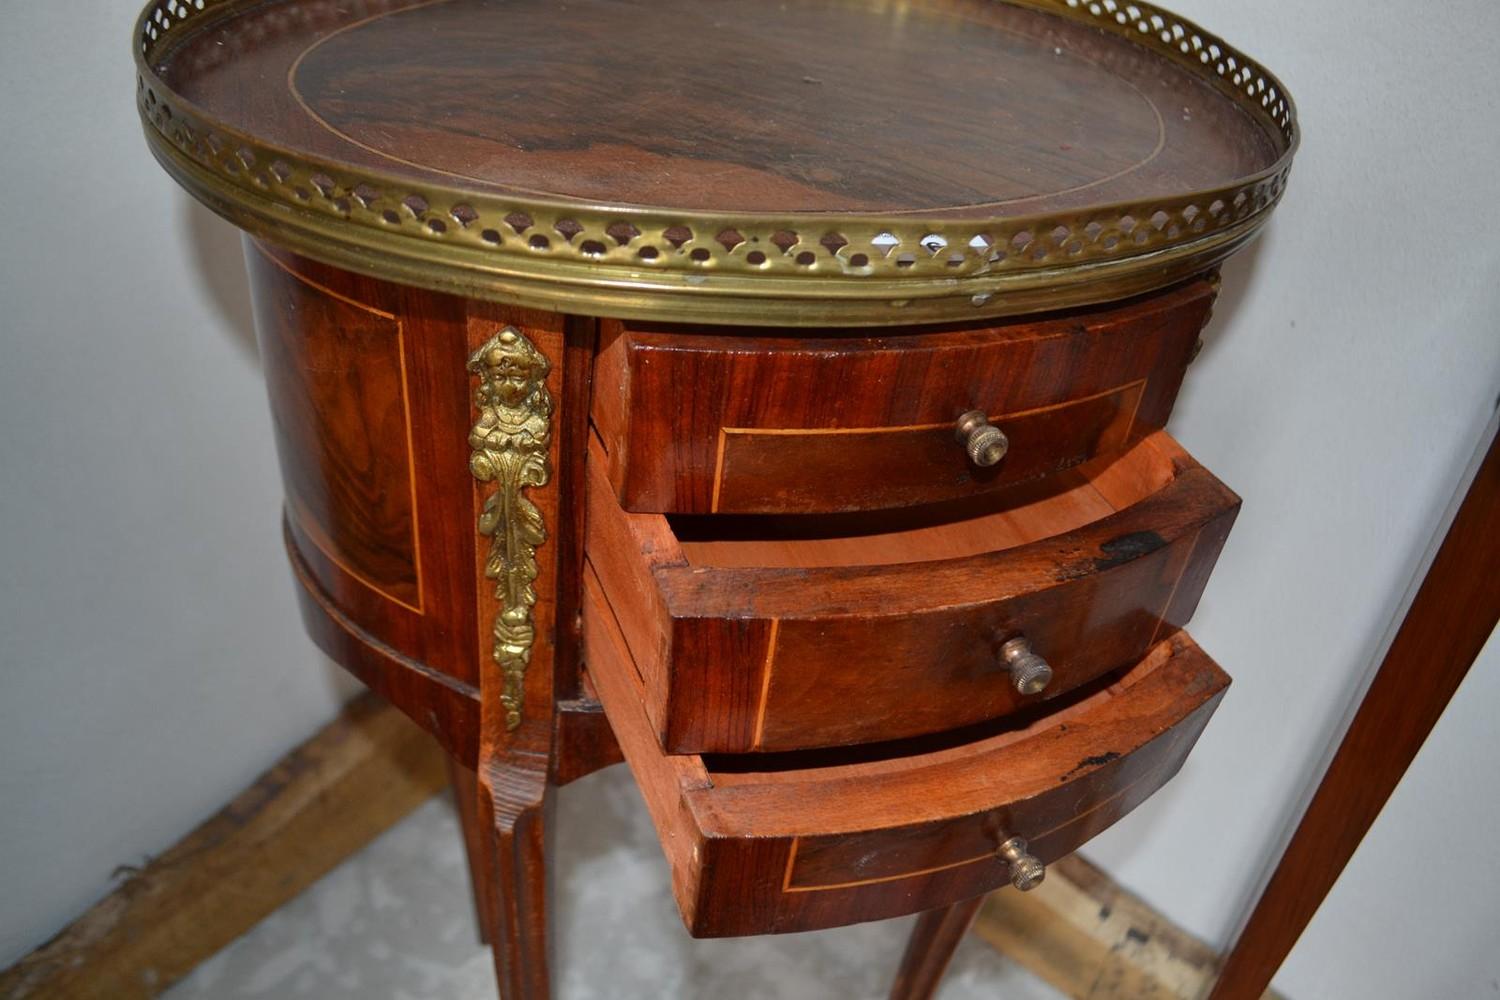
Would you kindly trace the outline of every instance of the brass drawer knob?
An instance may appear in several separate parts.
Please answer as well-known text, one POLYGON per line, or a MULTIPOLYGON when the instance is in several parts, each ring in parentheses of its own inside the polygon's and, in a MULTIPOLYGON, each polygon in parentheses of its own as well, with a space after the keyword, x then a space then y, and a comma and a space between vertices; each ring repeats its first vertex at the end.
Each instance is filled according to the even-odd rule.
POLYGON ((964 447, 971 461, 978 467, 991 467, 1000 462, 1008 452, 1009 442, 1004 432, 990 424, 985 413, 980 410, 972 410, 959 417, 956 426, 956 438, 964 447))
POLYGON ((1053 677, 1053 670, 1046 660, 1034 652, 1024 636, 1017 636, 1005 642, 1000 649, 1016 691, 1022 695, 1034 695, 1043 691, 1050 683, 1053 677))
POLYGON ((1008 864, 1011 883, 1017 890, 1024 892, 1034 889, 1044 881, 1046 872, 1044 864, 1036 857, 1028 853, 1026 841, 1019 837, 1011 837, 999 846, 996 854, 1008 864))

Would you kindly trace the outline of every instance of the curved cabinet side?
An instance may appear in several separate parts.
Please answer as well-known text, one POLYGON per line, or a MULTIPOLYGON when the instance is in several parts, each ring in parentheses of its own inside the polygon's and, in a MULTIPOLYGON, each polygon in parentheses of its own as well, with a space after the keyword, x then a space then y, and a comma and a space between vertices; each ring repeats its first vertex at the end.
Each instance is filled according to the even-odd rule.
POLYGON ((470 510, 472 494, 467 438, 470 416, 464 300, 357 276, 247 238, 245 246, 260 353, 265 372, 285 493, 285 539, 308 631, 323 651, 434 734, 461 760, 476 759, 479 697, 474 533, 466 518, 444 517, 441 511, 470 510))

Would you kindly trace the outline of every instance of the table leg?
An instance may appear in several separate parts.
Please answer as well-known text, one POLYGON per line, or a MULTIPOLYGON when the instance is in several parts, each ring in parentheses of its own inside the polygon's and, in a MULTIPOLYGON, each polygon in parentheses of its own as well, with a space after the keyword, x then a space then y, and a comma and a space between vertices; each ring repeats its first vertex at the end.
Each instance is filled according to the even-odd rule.
POLYGON ((490 920, 494 910, 492 895, 496 883, 493 858, 486 848, 486 838, 482 837, 479 815, 477 774, 453 758, 448 756, 447 763, 452 791, 459 817, 471 879, 479 938, 482 944, 489 944, 493 938, 490 920))
POLYGON ((478 816, 485 831, 490 865, 490 941, 502 1000, 547 1000, 550 996, 549 966, 551 959, 550 895, 555 795, 544 766, 536 771, 534 761, 520 755, 504 757, 487 765, 479 775, 478 816))
POLYGON ((982 895, 939 909, 925 912, 920 915, 911 936, 891 993, 891 1000, 929 1000, 934 994, 957 946, 972 923, 984 899, 982 895))

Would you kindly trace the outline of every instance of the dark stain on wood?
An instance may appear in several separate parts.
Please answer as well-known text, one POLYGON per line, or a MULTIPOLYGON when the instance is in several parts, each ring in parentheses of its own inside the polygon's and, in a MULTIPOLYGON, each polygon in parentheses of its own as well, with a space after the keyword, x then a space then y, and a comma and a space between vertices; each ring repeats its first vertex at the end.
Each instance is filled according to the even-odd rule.
POLYGON ((1106 555, 1094 561, 1094 571, 1104 571, 1130 562, 1163 548, 1168 543, 1155 531, 1138 531, 1101 543, 1100 549, 1106 555))
POLYGON ((1103 766, 1118 760, 1122 756, 1119 752, 1109 751, 1101 754, 1084 757, 1070 770, 1063 775, 1059 780, 1065 782, 1078 772, 1103 766))

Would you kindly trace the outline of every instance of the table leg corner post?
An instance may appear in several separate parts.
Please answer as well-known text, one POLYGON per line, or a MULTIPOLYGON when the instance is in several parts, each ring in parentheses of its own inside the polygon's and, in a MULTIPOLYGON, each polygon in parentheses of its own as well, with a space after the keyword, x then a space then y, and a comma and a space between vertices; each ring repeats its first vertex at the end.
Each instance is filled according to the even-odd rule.
POLYGON ((477 784, 477 795, 490 892, 482 902, 490 907, 486 921, 501 997, 505 1000, 545 1000, 549 999, 553 936, 550 924, 555 797, 545 769, 537 770, 531 763, 502 758, 481 766, 477 784))
POLYGON ((476 772, 453 757, 447 757, 447 763, 451 786, 460 824, 471 881, 479 940, 482 944, 490 945, 494 938, 491 922, 494 910, 493 893, 496 882, 494 867, 494 853, 482 832, 485 828, 480 818, 478 778, 476 772))
POLYGON ((890 994, 891 1000, 929 1000, 934 995, 955 950, 972 923, 985 897, 981 895, 920 914, 909 941, 890 994))

